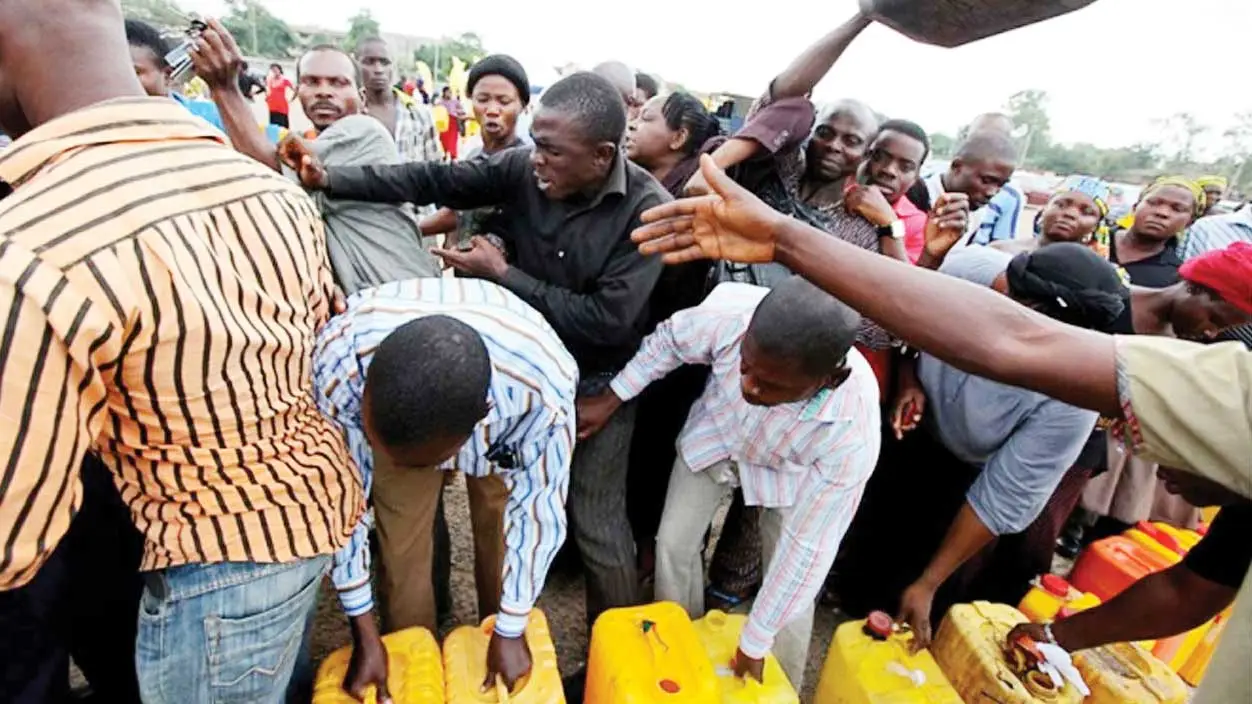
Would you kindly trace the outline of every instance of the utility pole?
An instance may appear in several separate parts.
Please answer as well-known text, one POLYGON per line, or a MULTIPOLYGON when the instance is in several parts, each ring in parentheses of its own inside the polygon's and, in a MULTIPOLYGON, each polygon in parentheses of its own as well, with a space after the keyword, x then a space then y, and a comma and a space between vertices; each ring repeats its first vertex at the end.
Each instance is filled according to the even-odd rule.
POLYGON ((258 33, 256 13, 256 5, 255 0, 248 0, 249 17, 251 29, 251 38, 252 52, 253 56, 259 56, 258 33))

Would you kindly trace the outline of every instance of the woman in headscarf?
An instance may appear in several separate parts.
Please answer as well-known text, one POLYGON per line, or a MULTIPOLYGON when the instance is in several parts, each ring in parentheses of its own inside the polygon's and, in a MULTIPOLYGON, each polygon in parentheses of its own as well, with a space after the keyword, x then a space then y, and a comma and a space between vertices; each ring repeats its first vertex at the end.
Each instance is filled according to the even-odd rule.
POLYGON ((1032 251, 1040 247, 1059 242, 1070 242, 1084 245, 1106 258, 1108 254, 1108 232, 1103 220, 1108 214, 1109 185, 1101 179, 1084 175, 1071 175, 1063 181, 1037 216, 1035 222, 1035 240, 1009 240, 992 243, 990 246, 1012 253, 1032 251))
POLYGON ((1204 212, 1206 201, 1203 189, 1192 180, 1176 176, 1164 176, 1155 180, 1143 191, 1134 211, 1130 225, 1113 233, 1109 240, 1109 259, 1123 268, 1134 285, 1159 288, 1178 282, 1177 268, 1183 264, 1178 254, 1182 239, 1191 223, 1204 212))
MULTIPOLYGON (((677 438, 692 405, 703 390, 708 374, 708 367, 691 365, 682 367, 649 387, 642 395, 630 452, 627 486, 627 508, 636 543, 641 577, 647 579, 653 573, 656 535, 660 523, 665 483, 675 460, 677 438)), ((720 123, 697 98, 684 91, 649 99, 628 127, 625 147, 628 158, 651 173, 672 194, 679 198, 686 183, 697 170, 703 146, 721 133, 720 123)), ((664 268, 650 301, 650 328, 672 316, 675 312, 700 304, 708 287, 709 262, 699 261, 664 268)))
POLYGON ((1201 217, 1211 214, 1214 209, 1222 200, 1228 187, 1228 181, 1225 177, 1217 175, 1207 175, 1196 178, 1196 182, 1203 190, 1206 197, 1206 202, 1204 211, 1201 217))
MULTIPOLYGON (((978 564, 962 569, 962 564, 992 549, 996 537, 1021 532, 1037 517, 1066 471, 1071 467, 1095 425, 1096 414, 1035 393, 969 374, 923 353, 903 376, 892 425, 896 437, 884 437, 881 460, 870 481, 836 567, 841 608, 851 614, 895 607, 923 644, 929 639, 931 618, 939 619, 951 604, 968 599, 968 585, 979 576, 978 564)), ((966 247, 949 255, 939 271, 993 289, 1037 311, 1067 323, 1101 331, 1108 330, 1124 308, 1124 287, 1114 269, 1085 246, 1059 243, 1015 256, 987 247, 966 247)))

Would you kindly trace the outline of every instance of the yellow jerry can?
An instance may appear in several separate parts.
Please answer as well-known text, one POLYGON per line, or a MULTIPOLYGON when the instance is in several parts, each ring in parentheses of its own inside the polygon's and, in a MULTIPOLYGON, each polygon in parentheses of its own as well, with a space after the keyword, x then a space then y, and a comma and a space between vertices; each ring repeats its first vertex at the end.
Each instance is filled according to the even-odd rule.
POLYGON ((1047 676, 1037 671, 1027 672, 1024 677, 1017 674, 1006 659, 1005 650, 1008 633, 1015 626, 1029 620, 1013 606, 983 602, 954 605, 941 623, 930 649, 938 665, 967 704, 1079 704, 1083 698, 1069 682, 1058 690, 1047 676))
MULTIPOLYGON (((444 704, 444 680, 439 646, 429 631, 418 626, 382 636, 388 655, 388 688, 394 701, 409 704, 444 704)), ((348 669, 351 655, 351 645, 332 652, 319 667, 314 687, 313 704, 356 704, 356 700, 341 688, 348 669)), ((372 688, 367 692, 366 704, 376 704, 376 694, 372 688)))
POLYGON ((927 650, 911 654, 912 634, 894 631, 891 617, 882 612, 873 612, 866 620, 843 623, 835 632, 819 681, 814 704, 961 704, 962 700, 927 650))
POLYGON ((532 609, 525 633, 532 660, 532 671, 509 692, 499 680, 493 688, 484 691, 482 686, 486 678, 486 662, 488 646, 496 618, 490 617, 478 626, 463 626, 456 629, 445 638, 443 653, 447 704, 511 703, 516 704, 565 704, 564 692, 557 664, 557 658, 545 615, 538 609, 532 609))
POLYGON ((660 602, 649 605, 608 610, 599 617, 593 627, 585 693, 585 704, 711 704, 719 701, 720 691, 714 668, 687 613, 673 602, 660 602))
POLYGON ((1102 646, 1073 653, 1074 663, 1092 692, 1085 700, 1086 704, 1119 704, 1126 702, 1149 704, 1186 704, 1190 695, 1188 687, 1168 666, 1139 646, 1127 642, 1102 646))
POLYGON ((729 615, 719 610, 712 610, 693 624, 705 651, 712 663, 721 689, 721 703, 726 704, 799 704, 799 698, 775 657, 771 654, 766 657, 762 683, 750 677, 742 679, 734 675, 731 664, 738 647, 739 636, 748 617, 741 615, 729 615))

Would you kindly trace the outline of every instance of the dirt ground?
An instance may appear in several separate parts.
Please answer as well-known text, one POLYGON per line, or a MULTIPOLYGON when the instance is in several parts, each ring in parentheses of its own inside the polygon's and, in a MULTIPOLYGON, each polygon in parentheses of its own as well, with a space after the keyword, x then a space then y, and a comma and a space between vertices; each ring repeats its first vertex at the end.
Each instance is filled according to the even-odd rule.
MULTIPOLYGON (((538 605, 548 618, 559 658, 559 669, 563 675, 575 672, 584 664, 588 646, 582 579, 557 572, 550 577, 538 605)), ((472 548, 467 501, 462 482, 458 483, 445 493, 447 517, 452 536, 453 552, 452 590, 457 620, 464 624, 473 623, 477 612, 473 585, 472 548)), ((319 662, 332 651, 351 642, 347 624, 333 591, 328 582, 319 598, 318 613, 314 629, 312 651, 314 662, 319 662)), ((819 607, 813 633, 802 701, 810 701, 835 627, 842 619, 835 610, 819 607)))

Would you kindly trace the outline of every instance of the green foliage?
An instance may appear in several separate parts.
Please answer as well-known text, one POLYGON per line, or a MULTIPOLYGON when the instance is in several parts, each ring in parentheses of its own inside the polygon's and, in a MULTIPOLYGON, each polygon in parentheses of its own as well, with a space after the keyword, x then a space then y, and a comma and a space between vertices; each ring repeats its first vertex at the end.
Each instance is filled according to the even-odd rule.
POLYGON ((362 40, 382 35, 379 22, 374 18, 368 9, 361 9, 350 21, 349 30, 344 42, 344 50, 355 53, 362 40))
POLYGON ((931 143, 931 151, 936 156, 944 158, 951 158, 954 154, 959 143, 958 139, 949 135, 941 133, 934 133, 929 135, 931 143))
POLYGON ((121 5, 124 14, 127 18, 141 20, 157 27, 173 31, 182 31, 187 28, 189 16, 174 0, 122 0, 121 5))
POLYGON ((444 39, 436 43, 424 45, 414 52, 414 60, 425 62, 431 68, 436 82, 440 81, 450 73, 454 55, 468 65, 487 54, 478 35, 473 33, 466 33, 452 39, 444 39))
POLYGON ((230 13, 221 22, 234 36, 242 51, 247 55, 277 58, 290 56, 297 45, 297 39, 286 23, 272 14, 257 0, 225 0, 230 13))

